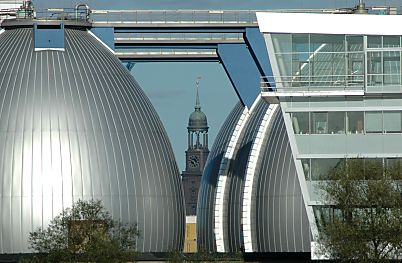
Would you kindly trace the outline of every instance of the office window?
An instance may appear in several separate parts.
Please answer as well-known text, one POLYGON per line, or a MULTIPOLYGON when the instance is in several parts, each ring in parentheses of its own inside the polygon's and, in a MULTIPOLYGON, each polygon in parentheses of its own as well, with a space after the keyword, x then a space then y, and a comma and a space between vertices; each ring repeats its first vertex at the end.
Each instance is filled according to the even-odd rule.
POLYGON ((367 36, 367 47, 370 48, 381 48, 382 46, 382 37, 380 36, 367 36))
POLYGON ((368 85, 373 86, 383 85, 382 84, 382 78, 383 80, 382 72, 383 74, 382 63, 381 52, 368 52, 367 55, 368 83, 368 85))
POLYGON ((342 210, 333 207, 327 206, 313 206, 313 211, 316 222, 319 229, 323 227, 327 224, 331 222, 335 219, 342 219, 343 215, 342 210))
POLYGON ((383 36, 383 46, 384 48, 395 47, 400 47, 400 37, 398 36, 383 36))
POLYGON ((321 49, 320 52, 343 52, 345 49, 345 35, 331 35, 325 34, 327 35, 317 34, 311 34, 310 37, 310 52, 314 52, 318 50, 319 49, 321 49))
POLYGON ((354 134, 363 133, 364 125, 364 116, 363 112, 347 112, 347 125, 348 125, 347 129, 347 133, 352 134, 354 134))
POLYGON ((375 112, 366 112, 365 115, 366 115, 365 120, 365 126, 366 124, 365 131, 368 133, 382 133, 383 129, 383 119, 382 112, 377 111, 375 112))
POLYGON ((309 51, 309 35, 307 34, 293 34, 292 37, 292 52, 295 53, 308 53, 309 51))
POLYGON ((344 164, 344 159, 336 158, 332 158, 334 159, 311 159, 311 180, 327 180, 331 179, 331 173, 333 173, 334 169, 342 169, 344 164))
POLYGON ((328 132, 328 113, 326 112, 316 112, 312 113, 312 133, 315 134, 327 134, 328 132))
POLYGON ((301 159, 301 161, 305 177, 305 178, 308 182, 310 179, 310 159, 301 159))
POLYGON ((362 53, 350 53, 348 56, 348 73, 347 71, 348 79, 348 86, 354 86, 358 85, 359 86, 363 85, 364 81, 364 54, 362 53))
POLYGON ((296 134, 308 134, 310 133, 309 124, 309 113, 307 112, 299 112, 295 113, 292 113, 292 122, 295 135, 296 134))
POLYGON ((383 54, 383 71, 384 77, 383 81, 384 85, 392 85, 399 84, 400 82, 400 76, 401 72, 400 69, 400 52, 398 51, 384 51, 383 54))
POLYGON ((387 133, 394 133, 401 132, 402 125, 401 124, 401 112, 399 111, 388 111, 383 113, 384 115, 384 132, 387 133))
POLYGON ((363 36, 357 36, 351 35, 353 36, 346 36, 347 48, 349 52, 363 51, 363 36))
POLYGON ((328 130, 330 134, 344 134, 345 132, 345 112, 329 112, 328 115, 328 130))

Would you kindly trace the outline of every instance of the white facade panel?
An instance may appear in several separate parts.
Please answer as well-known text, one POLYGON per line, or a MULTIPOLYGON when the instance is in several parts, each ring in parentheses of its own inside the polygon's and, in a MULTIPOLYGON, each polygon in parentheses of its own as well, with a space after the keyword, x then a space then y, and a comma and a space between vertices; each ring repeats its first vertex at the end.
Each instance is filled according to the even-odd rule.
POLYGON ((257 18, 260 30, 263 33, 300 33, 323 34, 342 34, 377 35, 402 35, 402 28, 399 26, 402 21, 402 15, 397 15, 343 14, 329 14, 307 13, 279 13, 257 12, 257 18))

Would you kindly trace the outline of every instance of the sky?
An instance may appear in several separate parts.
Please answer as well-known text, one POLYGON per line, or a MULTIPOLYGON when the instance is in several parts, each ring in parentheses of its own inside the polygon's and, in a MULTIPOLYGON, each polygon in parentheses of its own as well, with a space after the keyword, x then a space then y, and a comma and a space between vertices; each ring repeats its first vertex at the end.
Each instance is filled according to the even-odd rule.
MULTIPOLYGON (((132 73, 152 102, 162 121, 170 139, 181 172, 185 169, 185 151, 187 147, 187 131, 188 117, 194 109, 195 99, 195 80, 201 75, 200 88, 200 95, 202 111, 207 115, 209 127, 210 149, 215 138, 226 117, 238 100, 233 88, 222 66, 218 63, 207 62, 199 63, 184 62, 178 63, 165 62, 161 63, 137 63, 133 68, 132 73)), ((254 10, 279 9, 301 9, 354 7, 359 0, 116 0, 112 1, 108 0, 33 0, 36 9, 74 7, 77 2, 86 3, 93 9, 136 9, 159 10, 194 9, 222 9, 227 10, 231 9, 254 10)), ((402 0, 379 0, 369 1, 365 0, 366 6, 381 6, 388 5, 402 7, 402 0)))

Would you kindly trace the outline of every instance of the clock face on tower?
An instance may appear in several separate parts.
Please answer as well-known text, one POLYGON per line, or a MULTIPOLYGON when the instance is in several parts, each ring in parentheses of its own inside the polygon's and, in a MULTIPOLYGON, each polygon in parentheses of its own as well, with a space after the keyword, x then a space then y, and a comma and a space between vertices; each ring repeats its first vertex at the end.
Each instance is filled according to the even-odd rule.
POLYGON ((190 157, 189 155, 188 162, 188 166, 191 168, 195 168, 199 167, 199 157, 196 155, 191 155, 190 157))

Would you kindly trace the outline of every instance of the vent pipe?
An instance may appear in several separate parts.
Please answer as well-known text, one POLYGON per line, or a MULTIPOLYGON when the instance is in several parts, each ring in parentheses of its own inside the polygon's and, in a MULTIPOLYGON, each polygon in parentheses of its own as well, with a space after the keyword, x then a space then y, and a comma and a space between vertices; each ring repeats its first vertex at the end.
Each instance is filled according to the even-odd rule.
POLYGON ((366 7, 364 2, 362 1, 364 0, 359 0, 359 3, 354 10, 354 13, 357 14, 368 14, 368 9, 366 7))

